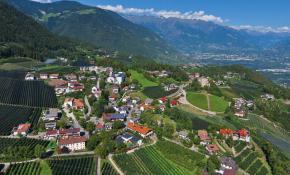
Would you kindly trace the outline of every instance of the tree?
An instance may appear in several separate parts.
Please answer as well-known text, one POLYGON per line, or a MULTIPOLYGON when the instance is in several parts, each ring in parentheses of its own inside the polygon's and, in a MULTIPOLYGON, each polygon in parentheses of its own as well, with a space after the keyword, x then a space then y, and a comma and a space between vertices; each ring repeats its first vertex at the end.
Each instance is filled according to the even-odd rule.
POLYGON ((96 136, 98 135, 94 135, 92 136, 88 139, 88 140, 86 144, 87 149, 90 151, 95 149, 98 144, 100 144, 101 140, 100 137, 96 136))
POLYGON ((46 151, 44 147, 41 145, 36 145, 34 149, 34 156, 38 158, 40 158, 42 154, 46 151))
POLYGON ((124 123, 121 121, 115 121, 112 125, 113 129, 120 129, 125 127, 124 123))
POLYGON ((88 133, 93 133, 91 132, 95 131, 95 127, 96 127, 94 123, 90 121, 90 123, 89 121, 86 125, 86 130, 90 132, 88 133))
POLYGON ((95 153, 100 156, 100 157, 104 159, 105 158, 107 158, 105 157, 109 154, 108 153, 107 149, 103 146, 97 146, 95 150, 95 153))

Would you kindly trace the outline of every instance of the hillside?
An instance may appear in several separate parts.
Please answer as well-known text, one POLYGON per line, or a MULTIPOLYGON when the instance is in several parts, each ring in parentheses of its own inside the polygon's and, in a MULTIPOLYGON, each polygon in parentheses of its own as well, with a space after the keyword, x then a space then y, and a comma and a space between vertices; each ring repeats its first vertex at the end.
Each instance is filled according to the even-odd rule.
POLYGON ((60 35, 80 40, 91 44, 95 46, 113 51, 118 51, 124 53, 136 55, 140 55, 157 58, 162 57, 173 56, 177 54, 166 42, 153 32, 141 26, 135 24, 123 18, 114 12, 108 11, 93 7, 83 5, 76 2, 69 1, 65 1, 43 4, 25 0, 12 0, 8 2, 13 5, 22 12, 33 17, 51 31, 60 35))
POLYGON ((39 59, 45 56, 47 57, 56 55, 64 49, 71 50, 72 46, 66 40, 58 38, 58 37, 51 33, 32 19, 26 16, 12 7, 6 4, 2 1, 0 1, 0 26, 6 26, 0 28, 0 56, 3 57, 19 56, 30 57, 35 59, 39 59))

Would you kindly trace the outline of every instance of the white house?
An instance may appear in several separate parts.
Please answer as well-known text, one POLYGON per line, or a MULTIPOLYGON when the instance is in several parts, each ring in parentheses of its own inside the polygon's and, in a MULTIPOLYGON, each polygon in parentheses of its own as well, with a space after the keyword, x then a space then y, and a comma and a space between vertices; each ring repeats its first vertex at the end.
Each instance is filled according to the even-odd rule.
POLYGON ((70 150, 73 151, 84 150, 86 147, 86 139, 87 141, 86 137, 82 136, 65 136, 67 137, 63 137, 59 139, 59 147, 61 148, 66 147, 70 150))

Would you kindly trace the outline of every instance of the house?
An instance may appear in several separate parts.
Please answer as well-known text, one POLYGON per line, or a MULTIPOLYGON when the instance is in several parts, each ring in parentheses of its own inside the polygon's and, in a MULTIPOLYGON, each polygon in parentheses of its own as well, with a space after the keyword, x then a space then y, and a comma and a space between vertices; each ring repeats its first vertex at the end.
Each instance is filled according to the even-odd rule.
POLYGON ((232 158, 228 157, 222 157, 218 160, 220 160, 220 167, 218 171, 215 172, 221 175, 235 175, 237 170, 238 170, 238 167, 236 163, 232 158))
POLYGON ((58 144, 59 142, 59 146, 62 150, 63 147, 65 147, 72 151, 84 150, 86 148, 85 143, 86 145, 86 139, 87 141, 86 137, 82 136, 66 136, 68 137, 63 137, 59 139, 58 144))
POLYGON ((144 143, 143 142, 142 139, 139 138, 129 133, 124 133, 122 134, 117 136, 115 140, 120 143, 129 144, 129 145, 131 144, 135 146, 135 145, 140 146, 144 143))
POLYGON ((170 103, 170 107, 172 107, 177 106, 178 102, 177 100, 171 100, 170 103))
POLYGON ((243 118, 246 116, 246 111, 244 110, 239 110, 235 112, 234 115, 238 117, 243 118))
POLYGON ((209 144, 206 146, 206 150, 211 154, 215 154, 219 152, 219 147, 215 144, 209 144))
POLYGON ((36 78, 33 73, 27 73, 25 77, 25 80, 36 80, 36 78))
POLYGON ((16 128, 14 128, 13 133, 14 136, 20 135, 24 136, 28 136, 27 135, 30 129, 31 125, 32 124, 21 124, 16 128))
POLYGON ((59 119, 61 114, 61 111, 59 109, 55 108, 50 108, 44 112, 43 116, 43 120, 46 121, 54 121, 59 119))
POLYGON ((68 84, 69 92, 74 92, 83 91, 84 89, 84 85, 82 83, 76 82, 69 82, 68 84))
POLYGON ((69 108, 71 108, 75 110, 83 110, 84 108, 84 101, 81 99, 69 98, 65 98, 64 105, 64 107, 69 108))
POLYGON ((46 130, 55 129, 56 127, 56 121, 48 121, 50 122, 45 122, 45 128, 46 130))
POLYGON ((49 75, 45 73, 41 73, 43 74, 40 74, 40 79, 48 79, 49 77, 49 75))
POLYGON ((146 100, 145 98, 144 104, 147 105, 151 105, 153 101, 153 99, 147 98, 146 100))
POLYGON ((109 113, 103 113, 102 116, 103 119, 109 121, 125 121, 127 116, 126 114, 109 113))
POLYGON ((49 77, 51 79, 58 79, 59 78, 59 74, 50 74, 49 77))
POLYGON ((141 104, 139 107, 140 111, 143 112, 146 110, 155 110, 155 107, 150 105, 141 104))
POLYGON ((198 130, 198 137, 200 138, 201 142, 199 142, 203 145, 209 144, 207 143, 211 140, 209 136, 208 137, 208 132, 205 130, 198 130))
POLYGON ((153 134, 153 131, 149 128, 142 126, 141 126, 137 124, 132 122, 128 122, 127 128, 132 131, 136 132, 142 136, 144 138, 149 136, 153 134))
POLYGON ((124 103, 128 102, 131 98, 130 96, 126 96, 122 98, 122 102, 124 103))
POLYGON ((59 135, 62 136, 80 136, 80 128, 71 128, 69 129, 62 129, 58 130, 59 135))
POLYGON ((159 97, 158 102, 161 104, 166 103, 168 100, 169 99, 165 96, 160 98, 159 97))
POLYGON ((188 76, 190 80, 193 80, 200 77, 200 73, 196 72, 197 73, 192 73, 188 75, 188 76))
POLYGON ((239 140, 244 141, 249 143, 250 141, 250 135, 248 130, 243 128, 233 134, 233 140, 239 140))
POLYGON ((105 125, 102 123, 98 122, 96 125, 96 130, 97 132, 101 131, 105 129, 105 125))
POLYGON ((63 76, 65 77, 65 79, 69 81, 77 81, 77 75, 73 74, 67 74, 63 76))
POLYGON ((50 130, 46 131, 46 133, 44 137, 44 139, 48 140, 52 140, 57 139, 59 135, 58 130, 52 129, 54 130, 50 130))
POLYGON ((202 87, 207 87, 205 86, 209 87, 210 86, 209 79, 205 77, 200 77, 197 79, 201 86, 202 87))
POLYGON ((62 94, 65 94, 67 92, 68 86, 65 84, 63 85, 56 86, 55 89, 54 87, 56 95, 58 95, 58 96, 62 94))
POLYGON ((115 94, 118 94, 119 92, 119 87, 118 86, 114 86, 111 88, 111 92, 115 94))
POLYGON ((221 128, 219 132, 219 135, 220 133, 223 137, 227 138, 233 135, 234 131, 228 128, 221 128))
POLYGON ((170 91, 174 90, 178 88, 179 87, 174 84, 168 84, 170 85, 165 85, 164 88, 165 91, 170 91))
POLYGON ((113 94, 111 94, 108 98, 109 101, 111 102, 115 102, 117 100, 118 96, 119 95, 113 94))
POLYGON ((182 131, 177 132, 177 136, 182 139, 185 140, 189 140, 188 136, 188 132, 186 130, 182 130, 182 131))

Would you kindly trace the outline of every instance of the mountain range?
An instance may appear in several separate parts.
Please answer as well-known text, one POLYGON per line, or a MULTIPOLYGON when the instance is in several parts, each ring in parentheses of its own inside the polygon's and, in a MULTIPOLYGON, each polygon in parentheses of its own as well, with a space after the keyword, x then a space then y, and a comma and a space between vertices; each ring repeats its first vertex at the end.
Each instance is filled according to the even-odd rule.
POLYGON ((282 42, 286 38, 290 36, 289 33, 284 34, 282 33, 275 33, 271 32, 265 33, 255 32, 247 30, 238 30, 231 27, 226 26, 210 22, 199 20, 188 19, 170 18, 166 18, 157 16, 127 15, 122 15, 127 19, 135 23, 143 26, 155 32, 172 45, 180 51, 184 53, 207 52, 219 52, 224 53, 233 52, 237 53, 242 52, 251 52, 260 51, 274 47, 276 43, 282 42))
MULTIPOLYGON (((177 63, 183 61, 188 61, 188 55, 199 53, 244 54, 242 55, 260 54, 290 56, 290 33, 276 33, 272 32, 264 33, 247 30, 241 30, 207 21, 172 18, 168 18, 157 16, 152 16, 120 14, 111 11, 85 5, 72 1, 61 1, 50 3, 40 3, 27 0, 1 0, 6 2, 14 7, 18 10, 26 15, 20 15, 33 22, 31 29, 27 29, 22 31, 32 31, 38 35, 45 36, 56 43, 45 42, 47 47, 43 49, 42 44, 33 44, 41 47, 39 48, 30 50, 55 50, 63 48, 71 49, 73 44, 64 37, 90 45, 96 48, 100 48, 110 52, 116 52, 127 55, 140 56, 142 58, 152 58, 159 61, 169 63, 177 63), (36 21, 34 23, 32 18, 36 21)), ((6 34, 2 36, 14 36, 18 33, 21 34, 20 38, 25 36, 26 33, 21 31, 8 34, 7 32, 12 31, 9 25, 3 23, 3 26, 9 26, 4 29, 6 34)), ((28 36, 22 43, 31 43, 37 38, 41 41, 41 37, 34 37, 28 36)), ((8 19, 10 14, 7 13, 2 15, 8 19)), ((21 25, 18 20, 18 26, 20 31, 21 25)), ((29 57, 34 57, 31 52, 29 57)))
POLYGON ((100 48, 104 48, 111 51, 116 51, 133 55, 139 55, 154 58, 160 58, 173 57, 178 54, 174 49, 156 34, 147 28, 135 24, 125 19, 116 13, 98 8, 88 6, 72 1, 62 1, 51 3, 41 3, 25 0, 9 0, 7 2, 15 7, 22 12, 29 16, 33 17, 33 18, 52 32, 59 35, 79 40, 100 48))

